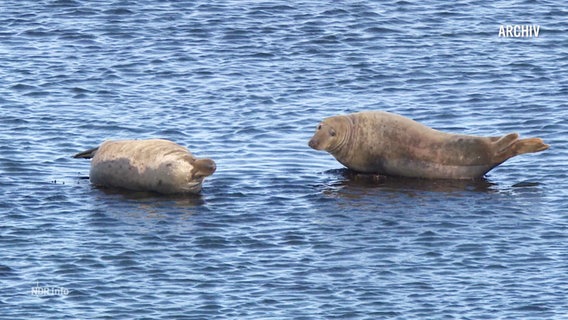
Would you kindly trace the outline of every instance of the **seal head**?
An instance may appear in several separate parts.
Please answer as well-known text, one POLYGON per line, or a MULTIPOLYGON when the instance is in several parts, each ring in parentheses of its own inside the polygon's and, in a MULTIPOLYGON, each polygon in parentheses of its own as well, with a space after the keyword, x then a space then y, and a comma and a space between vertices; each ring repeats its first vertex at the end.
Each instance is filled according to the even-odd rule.
POLYGON ((191 172, 193 178, 203 180, 204 178, 209 176, 213 174, 216 170, 216 163, 211 159, 205 158, 203 159, 193 159, 192 163, 191 161, 190 163, 192 164, 193 168, 191 172))
POLYGON ((308 144, 312 149, 319 150, 323 150, 333 154, 338 151, 344 146, 349 143, 351 130, 353 123, 351 119, 347 116, 336 116, 334 117, 326 118, 317 126, 315 134, 310 140, 308 144))

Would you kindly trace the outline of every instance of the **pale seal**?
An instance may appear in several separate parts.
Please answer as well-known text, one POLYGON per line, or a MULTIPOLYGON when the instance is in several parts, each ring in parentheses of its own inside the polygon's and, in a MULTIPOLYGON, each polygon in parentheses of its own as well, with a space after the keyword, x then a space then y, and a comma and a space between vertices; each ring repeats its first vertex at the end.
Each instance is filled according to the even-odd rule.
POLYGON ((214 161, 210 159, 198 159, 192 155, 188 149, 168 140, 156 139, 148 140, 128 140, 104 141, 99 147, 76 154, 73 158, 83 158, 92 159, 89 177, 91 182, 97 186, 120 188, 143 191, 152 191, 164 194, 197 193, 201 191, 204 178, 213 174, 217 168, 214 161))
POLYGON ((420 178, 443 179, 469 179, 480 178, 492 169, 510 158, 521 154, 542 151, 550 147, 538 138, 519 139, 518 133, 512 133, 499 137, 486 137, 445 133, 438 131, 407 118, 396 114, 380 111, 367 111, 352 114, 335 116, 324 119, 318 126, 316 132, 309 142, 309 146, 314 149, 327 151, 346 167, 357 172, 420 178))

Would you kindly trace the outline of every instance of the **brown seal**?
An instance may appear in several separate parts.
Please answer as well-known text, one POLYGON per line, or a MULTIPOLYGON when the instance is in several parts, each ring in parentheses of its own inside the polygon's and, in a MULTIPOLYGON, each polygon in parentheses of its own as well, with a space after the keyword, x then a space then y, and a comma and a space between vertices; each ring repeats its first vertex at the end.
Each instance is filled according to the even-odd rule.
POLYGON ((214 161, 210 159, 197 159, 190 153, 188 149, 168 140, 156 139, 148 140, 128 140, 106 141, 96 148, 76 154, 73 158, 84 158, 91 159, 90 181, 97 186, 122 188, 131 190, 152 191, 165 194, 194 193, 200 192, 204 178, 213 174, 217 168, 214 161))
POLYGON ((519 139, 518 134, 512 133, 499 137, 486 137, 445 133, 428 127, 408 118, 396 114, 380 111, 367 111, 346 115, 342 115, 326 118, 318 126, 316 132, 309 142, 309 146, 314 149, 327 151, 346 167, 352 170, 364 173, 376 173, 386 175, 439 179, 466 179, 479 178, 498 165, 510 158, 520 154, 542 151, 550 147, 538 138, 519 139))

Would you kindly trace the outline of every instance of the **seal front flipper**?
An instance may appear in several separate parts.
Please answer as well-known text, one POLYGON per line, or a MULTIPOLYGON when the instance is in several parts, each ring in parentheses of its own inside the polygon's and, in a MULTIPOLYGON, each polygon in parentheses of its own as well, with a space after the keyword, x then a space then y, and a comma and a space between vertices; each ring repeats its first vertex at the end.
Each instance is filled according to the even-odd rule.
POLYGON ((73 155, 73 158, 80 158, 89 159, 93 158, 96 152, 99 148, 100 147, 96 147, 73 155))

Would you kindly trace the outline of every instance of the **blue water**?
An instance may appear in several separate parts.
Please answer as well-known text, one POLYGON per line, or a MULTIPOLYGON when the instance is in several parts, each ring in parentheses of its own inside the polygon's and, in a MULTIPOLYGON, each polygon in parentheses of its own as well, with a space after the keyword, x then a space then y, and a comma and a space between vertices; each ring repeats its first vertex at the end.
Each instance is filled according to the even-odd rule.
POLYGON ((564 1, 346 1, 88 1, 84 0, 34 1, 4 0, 0 5, 0 313, 1 319, 563 319, 568 317, 568 147, 568 12, 564 1), (310 149, 306 143, 323 117, 364 110, 383 110, 399 113, 446 132, 496 136, 511 132, 543 138, 552 148, 542 153, 519 156, 494 169, 481 181, 432 181, 354 176, 327 154, 310 149), (190 148, 196 156, 215 158, 219 170, 205 182, 201 196, 173 197, 92 188, 88 180, 89 162, 70 157, 109 138, 167 138, 190 148), (500 25, 540 25, 539 38, 498 38, 500 25))

